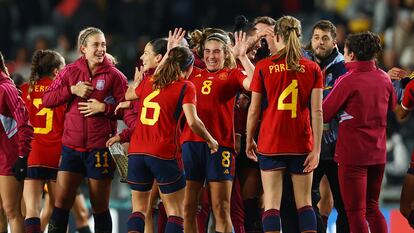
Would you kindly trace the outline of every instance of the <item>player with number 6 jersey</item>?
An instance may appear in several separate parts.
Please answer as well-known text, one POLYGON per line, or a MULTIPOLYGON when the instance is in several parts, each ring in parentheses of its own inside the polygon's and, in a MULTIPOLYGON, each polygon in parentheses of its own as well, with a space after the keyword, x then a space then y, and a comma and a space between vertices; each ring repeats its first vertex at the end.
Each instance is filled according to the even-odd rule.
MULTIPOLYGON (((184 197, 185 178, 183 170, 178 161, 180 154, 179 138, 180 134, 179 129, 183 113, 190 128, 205 140, 214 153, 217 149, 218 145, 206 129, 202 121, 198 118, 195 106, 196 102, 196 96, 194 86, 191 82, 182 79, 188 77, 193 69, 194 57, 191 51, 185 47, 176 47, 168 51, 164 62, 159 65, 159 69, 154 76, 137 87, 133 83, 128 89, 125 100, 133 100, 137 99, 140 107, 135 129, 130 142, 128 164, 128 182, 132 190, 132 202, 133 212, 128 221, 128 232, 144 232, 145 224, 145 216, 151 189, 155 178, 158 185, 168 218, 165 232, 183 232, 183 208, 182 204, 184 197)), ((185 34, 175 30, 174 34, 169 36, 169 45, 174 38, 179 39, 185 34)), ((133 82, 138 83, 139 79, 133 82)))

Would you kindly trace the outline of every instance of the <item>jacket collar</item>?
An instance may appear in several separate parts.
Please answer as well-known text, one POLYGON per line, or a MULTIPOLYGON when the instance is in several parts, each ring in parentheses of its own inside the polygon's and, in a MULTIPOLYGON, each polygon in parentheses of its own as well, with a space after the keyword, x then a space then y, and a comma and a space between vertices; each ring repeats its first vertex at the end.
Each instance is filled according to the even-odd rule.
POLYGON ((377 68, 376 64, 374 59, 367 61, 357 61, 349 62, 345 63, 345 67, 346 67, 348 71, 360 71, 364 72, 369 71, 376 70, 377 68))
MULTIPOLYGON (((97 75, 101 73, 105 73, 110 71, 111 67, 113 67, 114 66, 112 62, 105 56, 103 61, 98 67, 94 75, 97 75)), ((90 73, 90 71, 88 67, 87 58, 86 60, 85 56, 81 56, 78 60, 75 61, 76 67, 77 67, 81 70, 86 73, 90 73)))
POLYGON ((325 59, 323 59, 319 65, 320 65, 321 69, 327 69, 333 65, 342 62, 344 62, 344 56, 340 53, 339 52, 337 48, 335 47, 330 55, 325 59))

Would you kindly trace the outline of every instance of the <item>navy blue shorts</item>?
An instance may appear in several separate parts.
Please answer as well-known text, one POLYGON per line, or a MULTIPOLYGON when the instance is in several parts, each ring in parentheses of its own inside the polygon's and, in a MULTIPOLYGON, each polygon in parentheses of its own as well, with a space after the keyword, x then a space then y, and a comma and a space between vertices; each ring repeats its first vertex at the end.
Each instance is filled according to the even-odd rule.
POLYGON ((102 179, 113 178, 114 172, 116 167, 108 148, 99 149, 95 149, 89 152, 81 152, 77 151, 63 145, 62 150, 62 155, 60 164, 59 171, 65 171, 83 174, 85 176, 89 178, 100 180, 102 179))
POLYGON ((281 170, 286 170, 290 173, 295 174, 308 174, 302 171, 306 168, 303 165, 307 157, 307 155, 301 155, 271 156, 266 156, 259 154, 258 153, 258 158, 259 166, 262 171, 281 170))
POLYGON ((211 154, 207 143, 203 142, 185 142, 182 146, 182 154, 185 172, 187 180, 197 181, 204 182, 229 180, 233 180, 235 168, 234 155, 233 150, 229 148, 220 146, 219 147, 217 153, 211 154))
POLYGON ((154 178, 155 178, 159 187, 160 191, 164 194, 172 193, 182 189, 185 187, 185 176, 183 171, 178 164, 177 160, 166 160, 158 158, 145 155, 137 154, 132 154, 128 156, 128 171, 127 180, 132 190, 144 192, 151 190, 153 183, 154 178))
POLYGON ((28 167, 27 170, 27 174, 26 179, 41 180, 49 180, 56 181, 57 173, 58 170, 53 168, 41 167, 28 167))

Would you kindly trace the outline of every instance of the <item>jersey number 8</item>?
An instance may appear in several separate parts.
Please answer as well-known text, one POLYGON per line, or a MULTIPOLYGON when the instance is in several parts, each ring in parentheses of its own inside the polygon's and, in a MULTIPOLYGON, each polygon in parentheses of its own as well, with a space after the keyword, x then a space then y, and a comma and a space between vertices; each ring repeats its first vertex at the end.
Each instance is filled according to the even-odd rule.
POLYGON ((211 80, 205 80, 203 83, 203 85, 201 91, 202 94, 206 95, 210 94, 211 90, 212 82, 211 80))

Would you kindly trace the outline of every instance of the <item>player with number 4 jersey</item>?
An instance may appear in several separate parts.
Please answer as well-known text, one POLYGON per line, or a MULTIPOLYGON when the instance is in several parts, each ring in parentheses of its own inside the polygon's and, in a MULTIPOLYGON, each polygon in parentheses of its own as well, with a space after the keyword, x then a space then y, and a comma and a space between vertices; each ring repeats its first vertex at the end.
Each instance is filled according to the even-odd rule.
POLYGON ((291 16, 284 16, 276 21, 274 29, 274 41, 276 49, 276 54, 257 63, 251 85, 252 99, 248 114, 247 127, 246 152, 248 157, 259 162, 264 192, 264 203, 265 209, 262 220, 264 232, 277 232, 281 231, 280 218, 280 210, 283 187, 283 171, 290 172, 293 185, 295 201, 298 214, 300 232, 316 232, 316 220, 311 201, 312 171, 317 167, 321 148, 322 126, 322 74, 318 64, 303 58, 300 41, 301 29, 300 21, 291 16), (259 118, 262 113, 262 118, 257 147, 254 138, 259 118))
POLYGON ((266 127, 261 127, 258 140, 258 153, 271 156, 291 154, 292 155, 301 155, 308 154, 312 149, 313 142, 312 137, 312 131, 310 125, 310 96, 313 88, 323 88, 322 74, 318 65, 310 60, 304 58, 300 59, 301 71, 297 72, 287 72, 288 68, 285 61, 285 54, 278 53, 257 63, 253 80, 251 86, 252 91, 262 94, 263 115, 261 124, 266 127))

